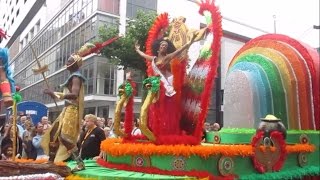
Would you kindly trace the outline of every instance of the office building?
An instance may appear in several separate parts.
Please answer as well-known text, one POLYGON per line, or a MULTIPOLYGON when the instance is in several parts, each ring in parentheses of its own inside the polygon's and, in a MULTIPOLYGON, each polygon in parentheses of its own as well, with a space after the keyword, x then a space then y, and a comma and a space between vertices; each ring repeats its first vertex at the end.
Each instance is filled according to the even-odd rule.
MULTIPOLYGON (((169 12, 171 18, 177 16, 185 16, 187 20, 186 23, 189 27, 197 29, 203 26, 204 18, 197 14, 198 8, 196 3, 191 0, 159 1, 155 0, 95 0, 43 1, 27 0, 26 3, 31 3, 25 13, 26 18, 20 18, 19 23, 10 26, 8 25, 18 10, 14 10, 13 14, 7 13, 1 14, 4 18, 4 28, 12 38, 1 42, 1 47, 5 46, 9 47, 11 55, 11 65, 14 69, 14 77, 16 84, 22 88, 21 90, 24 100, 31 100, 41 102, 47 105, 50 110, 49 117, 53 120, 61 110, 63 106, 63 101, 58 102, 59 107, 55 107, 53 101, 49 96, 42 93, 44 89, 48 88, 46 83, 41 75, 34 75, 32 69, 39 68, 35 58, 36 56, 42 66, 46 64, 50 69, 44 74, 48 78, 48 82, 52 90, 59 91, 59 85, 66 80, 68 73, 63 67, 69 55, 77 50, 87 42, 91 42, 97 39, 99 27, 112 24, 117 25, 118 21, 122 22, 120 26, 120 32, 124 31, 124 23, 127 18, 135 17, 138 10, 147 10, 160 12, 169 12), (30 43, 35 51, 33 54, 30 43), (184 7, 180 11, 178 7, 184 7), (34 15, 26 16, 31 13, 34 15), (54 9, 58 9, 57 13, 54 9)), ((85 57, 82 69, 82 74, 87 78, 87 82, 85 86, 85 113, 91 113, 101 117, 113 117, 115 104, 117 97, 117 87, 123 82, 124 76, 124 72, 109 62, 105 57, 95 55, 85 57)), ((216 79, 216 86, 213 90, 213 97, 209 112, 208 121, 212 122, 216 121, 221 123, 222 118, 221 100, 222 102, 224 79, 228 63, 231 58, 244 43, 250 39, 244 34, 240 35, 233 33, 232 29, 225 29, 222 41, 221 58, 221 65, 219 69, 219 75, 216 79)), ((267 33, 259 30, 224 18, 224 23, 233 23, 244 29, 252 31, 259 35, 267 33)), ((140 88, 136 97, 134 111, 138 114, 141 104, 141 88, 140 88)), ((191 56, 197 54, 202 42, 198 42, 190 48, 191 56)), ((142 78, 141 73, 135 72, 135 79, 138 87, 141 87, 142 78)), ((23 0, 10 0, 14 3, 23 3, 23 0)), ((2 108, 2 116, 6 110, 2 108)))

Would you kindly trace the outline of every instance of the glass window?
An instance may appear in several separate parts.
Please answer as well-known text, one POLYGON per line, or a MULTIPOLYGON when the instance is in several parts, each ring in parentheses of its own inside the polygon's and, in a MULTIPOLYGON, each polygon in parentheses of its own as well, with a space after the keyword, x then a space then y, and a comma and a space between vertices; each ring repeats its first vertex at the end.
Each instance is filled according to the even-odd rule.
POLYGON ((119 8, 120 0, 109 0, 107 1, 103 0, 99 0, 99 5, 98 9, 101 11, 107 12, 113 14, 119 15, 119 8))
POLYGON ((100 106, 99 108, 98 106, 98 111, 97 116, 100 117, 106 118, 109 117, 109 106, 100 106))
POLYGON ((127 17, 131 18, 136 17, 137 13, 139 10, 146 11, 156 11, 157 9, 157 0, 128 0, 127 3, 127 17))
POLYGON ((84 108, 84 116, 88 114, 94 114, 95 116, 95 107, 87 107, 89 108, 84 108))

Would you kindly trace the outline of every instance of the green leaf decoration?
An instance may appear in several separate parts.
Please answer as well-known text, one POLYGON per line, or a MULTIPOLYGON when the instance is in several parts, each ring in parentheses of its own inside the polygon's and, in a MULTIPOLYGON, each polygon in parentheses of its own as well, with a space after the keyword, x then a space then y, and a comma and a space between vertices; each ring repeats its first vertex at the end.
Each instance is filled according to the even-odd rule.
POLYGON ((128 82, 126 82, 125 87, 125 92, 128 97, 132 96, 133 89, 130 83, 128 82))
MULTIPOLYGON (((124 91, 127 96, 128 97, 132 96, 133 88, 129 82, 125 82, 125 83, 120 85, 118 88, 119 89, 124 89, 124 91)), ((118 93, 118 96, 120 97, 123 95, 120 93, 118 93)))
POLYGON ((22 100, 22 96, 20 92, 15 92, 13 95, 13 100, 17 103, 21 102, 22 100))
POLYGON ((155 93, 159 91, 160 87, 160 77, 158 76, 152 76, 148 78, 143 81, 143 85, 145 86, 147 84, 151 84, 151 89, 149 90, 153 93, 155 93))

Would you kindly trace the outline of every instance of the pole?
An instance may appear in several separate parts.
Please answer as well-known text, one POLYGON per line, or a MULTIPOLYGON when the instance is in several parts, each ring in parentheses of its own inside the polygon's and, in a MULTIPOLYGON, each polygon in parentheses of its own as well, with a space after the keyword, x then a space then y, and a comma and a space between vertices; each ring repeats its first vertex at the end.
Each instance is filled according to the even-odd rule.
MULTIPOLYGON (((34 56, 37 63, 39 69, 43 68, 42 67, 39 60, 38 59, 34 49, 31 44, 30 42, 29 44, 32 51, 33 56, 34 56)), ((44 73, 46 72, 42 71, 40 72, 46 84, 48 89, 50 89, 50 86, 47 78, 44 73)), ((58 109, 58 106, 56 100, 53 98, 55 104, 58 109)))
POLYGON ((274 25, 274 33, 276 34, 277 33, 276 26, 276 15, 273 15, 274 25))
POLYGON ((12 110, 13 114, 12 113, 13 117, 13 123, 11 127, 12 129, 13 127, 13 147, 12 160, 15 161, 15 158, 17 150, 17 103, 14 99, 13 104, 12 110))

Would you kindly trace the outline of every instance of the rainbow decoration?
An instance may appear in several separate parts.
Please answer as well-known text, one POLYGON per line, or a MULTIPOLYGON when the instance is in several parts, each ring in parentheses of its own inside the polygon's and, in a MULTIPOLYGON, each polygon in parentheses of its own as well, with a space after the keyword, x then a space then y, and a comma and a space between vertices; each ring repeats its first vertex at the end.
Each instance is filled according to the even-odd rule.
POLYGON ((319 102, 319 55, 317 51, 309 46, 287 36, 278 34, 267 34, 251 40, 242 47, 236 54, 229 65, 225 86, 224 123, 224 127, 257 127, 261 117, 265 117, 268 114, 273 114, 282 120, 285 126, 289 129, 301 129, 305 130, 310 129, 320 129, 319 114, 320 107, 319 102))

